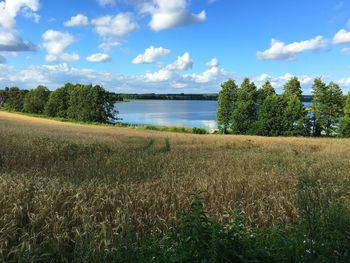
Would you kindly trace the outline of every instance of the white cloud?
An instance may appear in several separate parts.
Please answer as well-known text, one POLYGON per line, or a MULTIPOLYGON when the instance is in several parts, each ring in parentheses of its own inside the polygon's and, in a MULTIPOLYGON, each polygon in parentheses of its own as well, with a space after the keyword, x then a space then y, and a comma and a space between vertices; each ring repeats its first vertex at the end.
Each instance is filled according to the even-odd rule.
POLYGON ((46 60, 50 62, 56 61, 60 59, 64 61, 70 62, 80 60, 79 55, 74 53, 72 54, 65 53, 65 49, 69 47, 70 45, 76 41, 76 38, 72 35, 71 34, 58 31, 51 30, 47 30, 42 36, 43 40, 43 46, 47 51, 46 60))
POLYGON ((338 31, 333 38, 333 43, 336 44, 341 44, 350 43, 350 32, 344 29, 342 29, 338 31))
POLYGON ((159 82, 166 81, 172 78, 174 74, 172 71, 164 68, 157 71, 158 72, 151 73, 147 73, 145 76, 148 81, 155 82, 159 82))
POLYGON ((206 66, 210 68, 217 67, 219 66, 219 62, 217 58, 215 58, 211 59, 208 63, 207 61, 206 66))
POLYGON ((327 41, 321 36, 317 36, 317 37, 307 40, 299 42, 295 42, 288 44, 282 42, 274 39, 271 40, 271 47, 264 51, 257 51, 257 58, 263 60, 286 60, 290 61, 296 59, 296 54, 307 51, 314 51, 322 49, 327 46, 327 41))
POLYGON ((112 49, 121 45, 121 43, 117 41, 106 41, 108 42, 104 42, 99 45, 98 48, 104 52, 110 52, 112 49))
POLYGON ((108 16, 102 16, 92 20, 91 22, 95 27, 95 29, 96 33, 102 37, 107 38, 119 38, 137 29, 138 25, 136 21, 134 21, 133 16, 129 13, 119 13, 118 15, 112 16, 106 15, 108 16))
MULTIPOLYGON (((259 88, 260 87, 267 81, 271 81, 270 82, 274 88, 278 89, 278 93, 281 93, 283 85, 292 78, 294 77, 294 75, 290 73, 286 73, 286 74, 274 77, 269 75, 265 73, 262 74, 254 77, 252 79, 256 84, 259 88)), ((303 85, 310 87, 315 78, 314 76, 304 75, 298 77, 299 80, 302 86, 303 85)))
POLYGON ((199 83, 207 83, 216 79, 219 75, 224 73, 222 69, 221 70, 217 67, 212 67, 200 74, 192 74, 187 76, 191 78, 196 82, 199 83))
POLYGON ((82 14, 77 14, 76 16, 72 16, 69 20, 64 23, 65 26, 69 27, 86 26, 89 24, 89 21, 88 17, 82 14))
POLYGON ((100 5, 103 6, 111 5, 112 6, 116 5, 116 0, 97 0, 100 5))
POLYGON ((154 0, 150 2, 143 3, 141 8, 141 12, 148 13, 152 16, 149 25, 153 31, 159 31, 171 28, 183 26, 193 23, 198 23, 202 22, 206 20, 206 14, 204 10, 197 14, 190 13, 187 9, 188 1, 186 0, 178 0, 174 1, 164 0, 154 0))
POLYGON ((29 51, 35 51, 36 49, 35 45, 28 41, 22 40, 18 33, 16 29, 16 16, 19 14, 32 18, 38 22, 40 16, 34 12, 38 11, 40 6, 39 0, 6 0, 0 2, 0 51, 10 52, 29 51))
POLYGON ((189 75, 185 75, 186 78, 190 78, 191 79, 197 83, 208 83, 213 81, 217 79, 218 77, 223 76, 225 75, 225 71, 223 69, 219 69, 218 66, 219 66, 219 62, 218 59, 214 58, 213 59, 205 64, 208 68, 208 69, 203 72, 199 74, 194 73, 189 75))
POLYGON ((189 53, 187 52, 182 55, 183 56, 178 56, 177 60, 171 64, 167 65, 166 68, 167 70, 174 71, 185 71, 192 68, 193 64, 193 62, 189 53))
POLYGON ((72 54, 67 53, 63 53, 60 57, 63 61, 70 62, 74 62, 79 60, 80 58, 80 56, 76 53, 70 53, 72 54))
POLYGON ((4 51, 8 52, 12 51, 16 52, 23 51, 34 51, 36 50, 36 46, 30 42, 22 40, 18 34, 14 32, 4 31, 0 31, 0 51, 4 51))
POLYGON ((342 86, 349 87, 350 87, 350 77, 346 78, 343 78, 338 81, 338 84, 342 86))
POLYGON ((6 29, 15 29, 16 25, 15 17, 17 16, 20 11, 26 9, 25 13, 30 11, 30 10, 34 12, 38 11, 40 6, 39 1, 40 0, 6 0, 1 2, 0 3, 0 27, 2 27, 6 29))
POLYGON ((97 54, 93 54, 87 57, 86 58, 87 61, 97 63, 102 62, 106 62, 110 61, 110 56, 108 54, 102 53, 95 53, 97 54))
POLYGON ((135 64, 149 64, 154 62, 163 56, 170 54, 171 52, 170 50, 162 47, 159 47, 157 48, 153 46, 150 46, 150 47, 146 49, 144 53, 139 55, 135 58, 133 59, 132 63, 135 64))

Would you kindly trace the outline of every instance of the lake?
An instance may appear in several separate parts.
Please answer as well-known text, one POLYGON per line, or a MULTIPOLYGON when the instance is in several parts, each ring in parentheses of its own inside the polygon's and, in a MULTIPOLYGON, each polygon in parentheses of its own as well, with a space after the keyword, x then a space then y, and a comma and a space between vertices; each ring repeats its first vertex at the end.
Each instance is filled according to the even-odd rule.
POLYGON ((217 101, 191 100, 136 100, 134 101, 117 103, 116 108, 119 112, 118 118, 122 118, 122 123, 137 124, 161 125, 168 126, 177 126, 200 127, 211 129, 216 128, 216 117, 217 101))
MULTIPOLYGON (((153 125, 176 126, 201 127, 211 129, 216 128, 216 119, 217 101, 193 100, 136 100, 134 101, 117 103, 116 108, 119 112, 118 118, 122 118, 123 123, 146 125, 144 124, 153 125)), ((309 106, 309 103, 305 103, 305 106, 309 106)))

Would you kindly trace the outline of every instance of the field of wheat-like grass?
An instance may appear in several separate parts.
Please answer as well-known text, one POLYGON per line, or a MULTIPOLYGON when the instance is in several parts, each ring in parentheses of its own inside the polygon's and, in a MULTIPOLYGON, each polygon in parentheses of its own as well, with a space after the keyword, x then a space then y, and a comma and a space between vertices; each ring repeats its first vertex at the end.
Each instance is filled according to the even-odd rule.
POLYGON ((211 219, 228 223, 234 218, 233 213, 237 212, 244 217, 248 225, 261 228, 279 224, 292 224, 298 220, 298 210, 296 192, 298 181, 301 176, 312 176, 330 184, 329 188, 323 190, 330 195, 336 195, 349 209, 350 201, 348 188, 350 180, 350 140, 323 138, 273 138, 249 136, 198 135, 151 131, 128 128, 107 127, 67 123, 35 118, 11 113, 0 112, 0 259, 26 260, 26 254, 33 262, 61 256, 63 251, 67 251, 67 255, 76 255, 90 244, 94 250, 112 252, 114 242, 126 228, 132 228, 137 238, 152 232, 160 232, 171 227, 180 210, 189 206, 193 192, 201 192, 208 215, 211 219))

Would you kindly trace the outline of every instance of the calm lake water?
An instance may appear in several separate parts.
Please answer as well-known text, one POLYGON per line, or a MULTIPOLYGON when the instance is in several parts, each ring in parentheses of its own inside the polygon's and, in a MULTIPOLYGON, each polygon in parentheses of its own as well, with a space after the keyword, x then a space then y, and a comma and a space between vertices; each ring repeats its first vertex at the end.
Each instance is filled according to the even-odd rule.
MULTIPOLYGON (((217 101, 189 100, 134 100, 136 101, 116 103, 116 108, 119 112, 119 118, 122 118, 122 122, 132 124, 146 124, 153 125, 176 126, 201 127, 209 129, 216 128, 216 117, 217 101)), ((309 103, 305 103, 305 107, 309 107, 309 103)))
POLYGON ((211 129, 216 128, 216 115, 217 101, 177 100, 134 100, 136 101, 117 103, 116 108, 119 112, 119 118, 122 118, 122 122, 133 124, 147 124, 154 125, 177 126, 200 127, 211 129))

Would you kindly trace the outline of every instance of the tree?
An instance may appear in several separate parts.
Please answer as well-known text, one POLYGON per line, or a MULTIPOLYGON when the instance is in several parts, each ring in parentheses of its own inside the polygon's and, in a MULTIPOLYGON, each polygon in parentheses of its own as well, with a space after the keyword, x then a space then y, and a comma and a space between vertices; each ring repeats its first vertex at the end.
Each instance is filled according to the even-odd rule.
POLYGON ((45 106, 48 100, 50 93, 50 91, 45 87, 40 85, 35 89, 30 91, 25 95, 23 108, 25 112, 37 114, 41 114, 44 113, 45 106))
POLYGON ((301 135, 305 136, 309 135, 309 120, 308 113, 302 102, 302 89, 298 78, 293 77, 284 85, 284 89, 282 95, 282 97, 285 103, 284 118, 284 127, 285 135, 294 135, 292 136, 301 135))
POLYGON ((288 97, 292 95, 296 95, 301 102, 302 100, 302 91, 301 87, 300 82, 297 77, 292 77, 284 86, 283 97, 288 97))
POLYGON ((67 118, 67 113, 69 105, 69 95, 70 91, 75 87, 72 84, 68 83, 62 87, 57 89, 50 94, 47 104, 45 106, 45 113, 50 116, 52 117, 56 117, 67 118))
POLYGON ((24 99, 26 92, 22 90, 21 90, 17 87, 12 87, 8 89, 6 89, 6 94, 7 96, 5 104, 5 108, 9 110, 18 111, 22 111, 23 109, 24 99))
POLYGON ((283 115, 284 117, 284 134, 290 136, 306 136, 310 135, 310 129, 308 113, 302 102, 297 95, 292 95, 287 98, 289 99, 284 98, 285 102, 285 106, 283 115))
POLYGON ((111 96, 101 87, 97 85, 96 86, 88 85, 75 85, 73 89, 69 93, 69 106, 67 112, 67 117, 78 121, 91 122, 103 122, 101 123, 109 122, 116 119, 116 111, 114 108, 114 104, 115 102, 111 96))
POLYGON ((344 109, 344 116, 341 118, 337 132, 338 136, 341 137, 350 137, 350 91, 349 93, 346 97, 346 99, 344 109))
POLYGON ((322 130, 321 126, 322 126, 321 122, 322 118, 322 110, 323 106, 325 103, 326 94, 327 90, 327 86, 320 78, 316 78, 313 83, 312 90, 313 98, 311 106, 313 118, 312 116, 312 131, 314 136, 320 136, 322 130))
POLYGON ((257 98, 257 90, 255 84, 247 78, 245 78, 240 87, 237 93, 237 100, 236 105, 233 112, 232 119, 232 129, 233 133, 238 134, 252 134, 256 133, 257 110, 257 106, 256 102, 257 98))
POLYGON ((273 94, 266 97, 260 106, 258 112, 258 121, 257 125, 258 129, 258 134, 266 136, 279 136, 284 134, 284 110, 285 104, 283 98, 274 94, 273 94))
POLYGON ((272 96, 272 95, 276 94, 275 90, 272 86, 270 82, 271 81, 266 81, 263 85, 257 92, 257 103, 260 105, 262 105, 264 101, 268 96, 272 96))
POLYGON ((313 94, 314 96, 312 104, 312 108, 314 115, 314 126, 316 126, 314 134, 318 136, 323 132, 328 136, 334 133, 337 125, 343 113, 343 108, 344 104, 342 91, 337 84, 332 82, 326 85, 320 79, 316 79, 314 83, 313 88, 313 94))
POLYGON ((219 93, 218 99, 217 120, 217 124, 220 130, 225 134, 227 133, 229 127, 231 126, 232 122, 232 115, 234 108, 237 94, 237 90, 238 88, 234 81, 230 79, 224 83, 221 84, 221 89, 219 93))
POLYGON ((7 91, 8 89, 4 90, 0 90, 0 108, 4 107, 5 105, 5 104, 7 97, 7 91))

